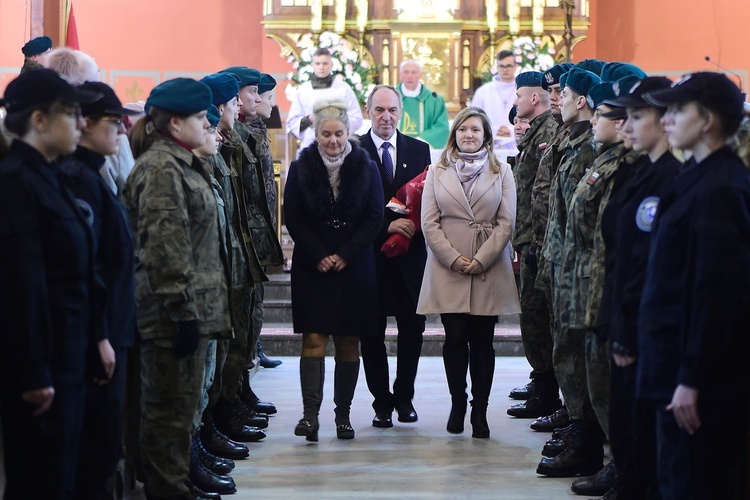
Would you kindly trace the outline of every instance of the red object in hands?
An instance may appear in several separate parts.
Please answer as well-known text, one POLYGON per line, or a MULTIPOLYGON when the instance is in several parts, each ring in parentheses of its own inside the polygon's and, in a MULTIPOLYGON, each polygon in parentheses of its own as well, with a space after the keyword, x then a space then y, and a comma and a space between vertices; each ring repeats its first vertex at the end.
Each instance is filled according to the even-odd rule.
MULTIPOLYGON (((410 221, 415 225, 416 231, 421 231, 421 200, 424 187, 424 183, 427 173, 427 169, 408 182, 399 189, 396 194, 386 206, 388 208, 397 213, 407 215, 410 221)), ((407 253, 412 240, 400 234, 392 234, 384 243, 381 247, 381 251, 388 257, 395 257, 407 253)))

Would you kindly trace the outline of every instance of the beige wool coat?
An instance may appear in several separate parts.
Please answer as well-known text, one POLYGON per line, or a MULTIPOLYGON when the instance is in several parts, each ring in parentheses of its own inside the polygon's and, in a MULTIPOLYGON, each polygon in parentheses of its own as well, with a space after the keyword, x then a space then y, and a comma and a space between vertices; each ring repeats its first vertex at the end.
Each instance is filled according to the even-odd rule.
POLYGON ((501 163, 500 173, 495 173, 487 166, 479 175, 469 201, 466 196, 454 167, 431 166, 427 174, 422 200, 422 230, 429 250, 417 310, 418 314, 465 313, 473 315, 506 315, 520 312, 518 293, 511 264, 509 241, 514 227, 516 210, 516 186, 508 163, 501 163), (464 275, 449 268, 460 255, 478 260, 486 270, 482 274, 464 275))

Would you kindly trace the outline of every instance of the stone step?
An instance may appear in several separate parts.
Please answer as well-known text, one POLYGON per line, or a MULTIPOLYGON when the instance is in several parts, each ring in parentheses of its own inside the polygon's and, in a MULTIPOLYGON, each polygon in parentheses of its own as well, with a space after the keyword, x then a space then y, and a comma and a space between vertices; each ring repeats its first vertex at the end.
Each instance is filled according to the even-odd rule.
MULTIPOLYGON (((260 335, 264 351, 270 356, 298 356, 301 350, 302 336, 294 333, 291 324, 284 324, 265 322, 260 335)), ((520 330, 517 325, 511 325, 497 324, 495 331, 494 344, 497 356, 523 356, 524 353, 520 335, 520 330)), ((441 356, 443 343, 445 338, 442 326, 435 324, 428 324, 424 334, 422 352, 422 356, 441 356)), ((389 356, 396 355, 397 351, 397 331, 395 326, 389 326, 386 330, 385 344, 389 356)), ((328 342, 327 355, 333 355, 333 342, 328 342)), ((268 310, 266 310, 266 318, 268 318, 268 310)))

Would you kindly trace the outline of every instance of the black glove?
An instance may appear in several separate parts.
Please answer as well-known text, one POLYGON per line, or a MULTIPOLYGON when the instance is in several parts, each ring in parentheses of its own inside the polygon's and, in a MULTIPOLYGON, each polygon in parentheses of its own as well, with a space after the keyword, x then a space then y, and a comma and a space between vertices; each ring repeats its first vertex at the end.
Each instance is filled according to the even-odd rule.
POLYGON ((173 342, 172 352, 177 359, 183 358, 195 352, 199 344, 200 338, 199 320, 191 320, 189 321, 175 322, 176 335, 173 342))
POLYGON ((537 264, 537 259, 536 255, 537 249, 536 245, 531 245, 525 257, 525 263, 534 274, 536 274, 538 269, 537 264))

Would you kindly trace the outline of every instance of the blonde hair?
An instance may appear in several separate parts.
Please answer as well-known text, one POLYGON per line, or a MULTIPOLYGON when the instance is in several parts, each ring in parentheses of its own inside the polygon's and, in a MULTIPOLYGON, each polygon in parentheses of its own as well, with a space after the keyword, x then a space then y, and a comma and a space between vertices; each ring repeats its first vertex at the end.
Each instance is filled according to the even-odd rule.
POLYGON ((316 102, 313 109, 315 117, 315 133, 318 134, 323 123, 330 120, 337 120, 344 124, 344 126, 348 132, 350 125, 348 114, 348 107, 345 101, 341 100, 334 100, 328 101, 325 100, 316 102))
POLYGON ((484 111, 479 108, 473 107, 467 107, 459 112, 455 118, 450 131, 448 141, 436 165, 438 165, 448 168, 457 156, 458 149, 456 139, 456 133, 458 128, 468 119, 474 117, 478 117, 482 123, 483 129, 483 139, 481 148, 486 150, 488 154, 488 162, 492 171, 496 173, 500 173, 500 161, 494 153, 493 148, 494 139, 491 125, 488 117, 484 111))

